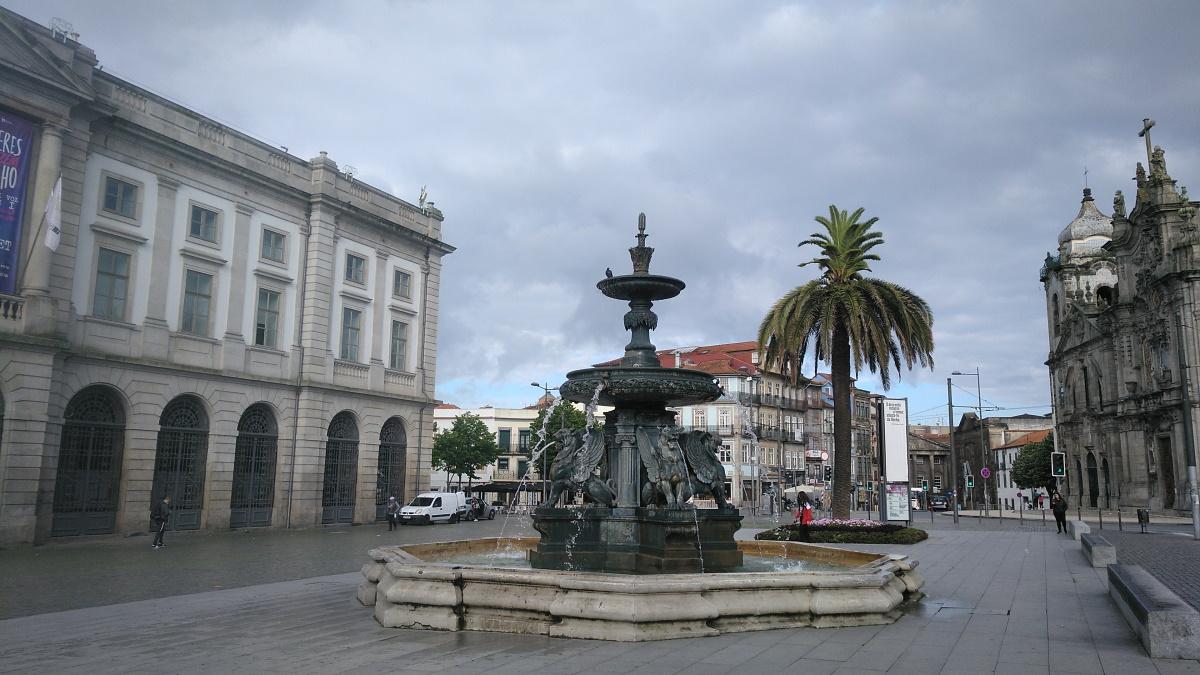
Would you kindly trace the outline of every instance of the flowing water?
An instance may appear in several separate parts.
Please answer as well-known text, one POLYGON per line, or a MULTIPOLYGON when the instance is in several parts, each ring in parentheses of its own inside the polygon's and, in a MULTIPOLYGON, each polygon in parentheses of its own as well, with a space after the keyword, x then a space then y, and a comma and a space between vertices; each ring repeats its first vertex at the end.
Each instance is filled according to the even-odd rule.
MULTIPOLYGON (((746 555, 742 565, 730 572, 789 573, 833 572, 843 572, 850 568, 834 564, 812 560, 746 555)), ((459 555, 443 560, 429 560, 433 562, 514 569, 532 569, 524 550, 509 547, 486 553, 466 555, 459 555)))

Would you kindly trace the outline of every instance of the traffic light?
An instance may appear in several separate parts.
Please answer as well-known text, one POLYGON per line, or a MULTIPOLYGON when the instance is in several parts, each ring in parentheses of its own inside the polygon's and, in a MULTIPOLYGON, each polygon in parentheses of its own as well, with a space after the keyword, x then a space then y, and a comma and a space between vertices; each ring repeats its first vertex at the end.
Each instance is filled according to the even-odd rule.
POLYGON ((928 480, 922 480, 921 486, 923 491, 928 491, 929 489, 929 484, 928 480))
POLYGON ((829 482, 832 480, 833 473, 833 469, 831 465, 826 465, 824 468, 824 481, 829 482))
POLYGON ((974 483, 973 476, 968 475, 966 478, 966 487, 968 488, 972 488, 974 487, 974 483))
POLYGON ((873 490, 873 483, 869 482, 867 482, 866 487, 867 492, 872 492, 873 490))
POLYGON ((1061 452, 1051 452, 1051 474, 1055 477, 1066 477, 1066 470, 1065 453, 1061 452))

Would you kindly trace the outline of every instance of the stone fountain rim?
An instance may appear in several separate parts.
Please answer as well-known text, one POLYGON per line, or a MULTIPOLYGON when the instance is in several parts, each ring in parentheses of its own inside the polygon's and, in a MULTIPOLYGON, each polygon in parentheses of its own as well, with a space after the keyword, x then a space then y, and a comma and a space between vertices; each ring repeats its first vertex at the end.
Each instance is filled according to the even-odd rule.
POLYGON ((368 555, 375 562, 385 564, 392 575, 397 577, 436 579, 461 578, 465 580, 502 580, 512 583, 526 582, 532 585, 552 584, 564 589, 608 590, 631 595, 718 590, 729 588, 834 588, 878 586, 880 580, 915 568, 919 563, 902 554, 874 553, 801 542, 778 542, 738 541, 739 550, 752 553, 770 548, 822 550, 870 557, 869 561, 841 570, 697 573, 683 574, 645 574, 637 575, 605 572, 509 568, 487 565, 423 559, 407 549, 464 544, 474 551, 495 550, 507 542, 528 550, 537 544, 538 537, 493 537, 488 538, 376 547, 369 550, 368 555))

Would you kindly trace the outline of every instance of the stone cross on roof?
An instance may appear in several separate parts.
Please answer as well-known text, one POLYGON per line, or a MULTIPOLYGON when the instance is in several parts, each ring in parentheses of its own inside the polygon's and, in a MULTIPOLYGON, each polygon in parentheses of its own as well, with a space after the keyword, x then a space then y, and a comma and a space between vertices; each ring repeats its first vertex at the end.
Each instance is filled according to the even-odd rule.
POLYGON ((1144 137, 1146 146, 1147 158, 1147 163, 1152 164, 1152 145, 1149 130, 1155 126, 1155 120, 1148 118, 1143 118, 1143 129, 1138 134, 1139 137, 1144 137))

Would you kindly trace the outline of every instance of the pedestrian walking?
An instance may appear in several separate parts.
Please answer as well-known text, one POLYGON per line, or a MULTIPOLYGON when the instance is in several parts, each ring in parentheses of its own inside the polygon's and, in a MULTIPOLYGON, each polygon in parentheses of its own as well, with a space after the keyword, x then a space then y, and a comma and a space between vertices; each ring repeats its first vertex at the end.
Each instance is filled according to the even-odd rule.
POLYGON ((399 519, 400 505, 394 496, 389 496, 385 510, 385 514, 388 525, 388 530, 391 531, 397 528, 399 519))
POLYGON ((151 522, 154 532, 154 536, 152 547, 157 550, 164 547, 163 539, 166 525, 167 525, 171 514, 171 495, 165 495, 162 500, 154 505, 151 512, 151 522))
POLYGON ((1067 501, 1059 492, 1055 491, 1051 499, 1051 507, 1059 533, 1067 533, 1066 521, 1067 501))
POLYGON ((797 493, 797 508, 795 514, 795 523, 800 525, 799 531, 800 535, 800 541, 805 542, 809 541, 809 532, 808 528, 813 519, 813 505, 805 491, 801 491, 797 493))

